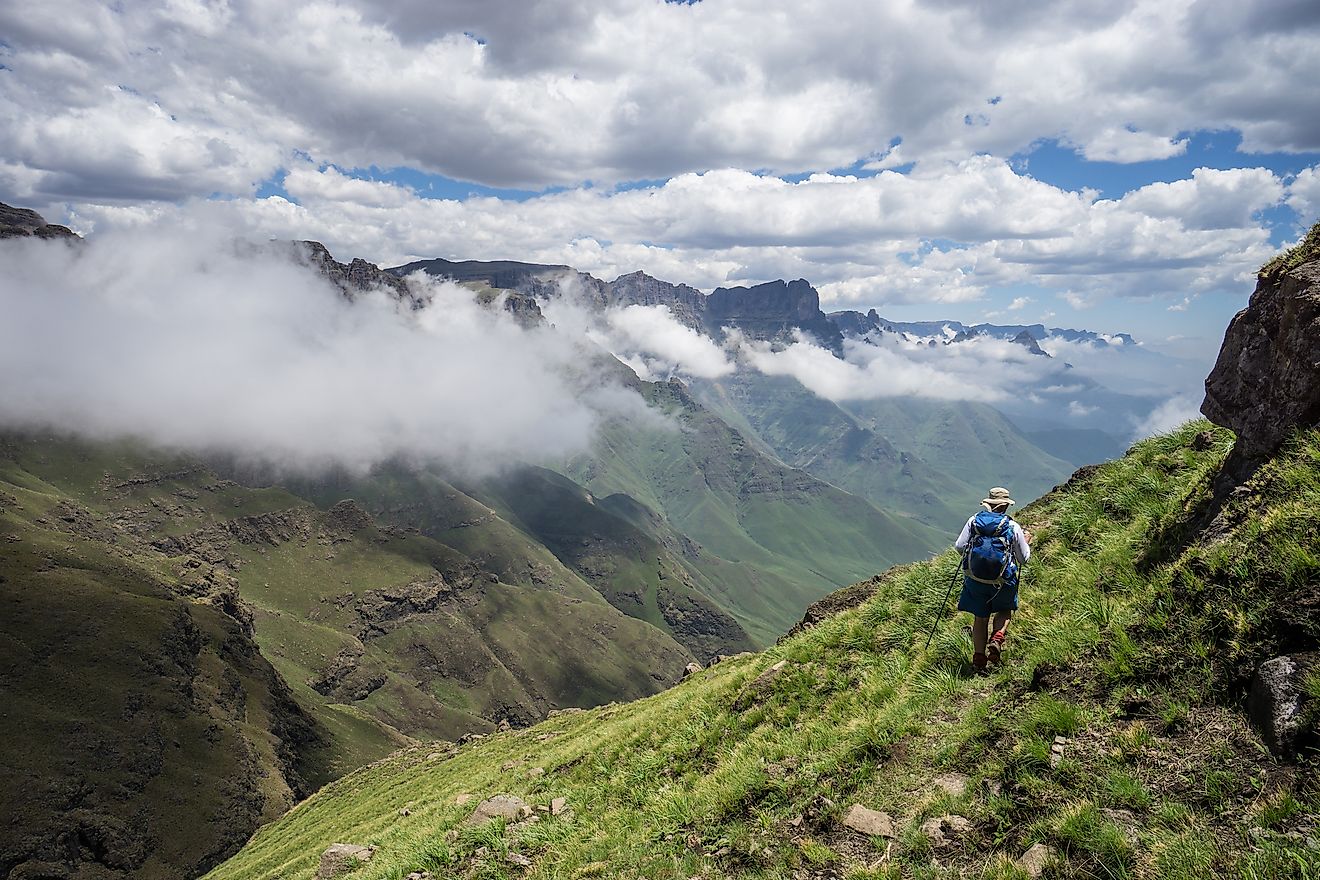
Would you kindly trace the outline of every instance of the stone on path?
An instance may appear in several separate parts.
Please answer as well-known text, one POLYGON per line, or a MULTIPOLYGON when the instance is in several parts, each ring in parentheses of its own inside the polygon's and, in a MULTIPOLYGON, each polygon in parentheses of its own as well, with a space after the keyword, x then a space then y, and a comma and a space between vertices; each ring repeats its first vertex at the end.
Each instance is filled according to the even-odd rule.
POLYGON ((921 830, 927 837, 934 848, 938 849, 955 844, 959 839, 967 835, 972 829, 972 823, 967 818, 956 815, 946 815, 926 820, 921 826, 921 830))
POLYGON ((351 844, 337 843, 330 846, 322 853, 316 875, 316 880, 328 880, 349 873, 362 863, 370 861, 375 852, 371 848, 351 844))
POLYGON ((894 838, 896 834, 894 820, 888 813, 872 810, 859 804, 853 804, 843 818, 841 823, 846 827, 861 834, 894 838))
POLYGON ((1051 847, 1043 843, 1036 843, 1031 847, 1020 857, 1016 861, 1017 866, 1031 878, 1039 878, 1043 873, 1046 867, 1055 857, 1055 852, 1051 847))
POLYGON ((487 799, 481 802, 470 817, 464 822, 465 827, 478 827, 484 825, 497 818, 502 818, 508 821, 515 821, 531 815, 532 810, 524 801, 514 796, 500 794, 487 799))
POLYGON ((551 815, 560 815, 564 813, 567 808, 567 801, 565 797, 556 797, 551 800, 550 809, 551 815))

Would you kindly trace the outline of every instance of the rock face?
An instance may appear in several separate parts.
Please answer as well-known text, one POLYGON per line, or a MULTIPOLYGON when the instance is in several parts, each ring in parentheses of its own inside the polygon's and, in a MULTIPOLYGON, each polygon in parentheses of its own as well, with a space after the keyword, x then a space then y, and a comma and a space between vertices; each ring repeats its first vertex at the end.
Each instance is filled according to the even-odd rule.
POLYGON ((66 227, 58 224, 48 224, 40 214, 29 209, 17 208, 0 202, 0 239, 26 237, 35 237, 47 239, 57 238, 77 240, 81 238, 66 227))
POLYGON ((1273 452, 1294 428, 1312 426, 1320 422, 1320 261, 1314 260, 1277 275, 1261 277, 1247 308, 1238 313, 1230 323, 1216 364, 1206 380, 1206 396, 1200 411, 1210 420, 1234 431, 1238 437, 1237 455, 1256 461, 1273 452))
POLYGON ((1261 664, 1257 669, 1253 678, 1248 699, 1248 714, 1272 752, 1281 757, 1290 760, 1297 760, 1303 750, 1314 743, 1316 731, 1307 721, 1304 682, 1306 675, 1320 663, 1320 652, 1307 652, 1276 657, 1261 664))
POLYGON ((840 353, 842 349, 842 334, 837 325, 821 312, 818 292, 805 280, 799 279, 791 282, 775 281, 747 288, 717 288, 706 300, 706 323, 709 329, 733 327, 756 339, 784 341, 791 338, 794 329, 800 329, 814 336, 824 346, 840 353))

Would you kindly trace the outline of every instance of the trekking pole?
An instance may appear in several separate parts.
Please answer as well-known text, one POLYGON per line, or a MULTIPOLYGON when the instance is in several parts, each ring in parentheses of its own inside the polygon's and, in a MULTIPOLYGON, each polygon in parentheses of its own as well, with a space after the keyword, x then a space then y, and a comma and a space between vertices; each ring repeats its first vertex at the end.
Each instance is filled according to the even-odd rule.
POLYGON ((959 575, 963 569, 961 561, 955 570, 951 579, 948 590, 935 616, 924 650, 928 650, 943 614, 944 609, 947 605, 957 581, 959 575))

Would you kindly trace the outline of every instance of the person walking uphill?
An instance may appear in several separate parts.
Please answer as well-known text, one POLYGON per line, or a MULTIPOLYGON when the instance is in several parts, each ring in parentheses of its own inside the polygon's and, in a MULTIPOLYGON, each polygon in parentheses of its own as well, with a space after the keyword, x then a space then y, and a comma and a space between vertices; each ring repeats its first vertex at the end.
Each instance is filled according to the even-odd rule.
POLYGON ((1008 508, 1015 503, 1005 487, 993 487, 982 501, 983 510, 969 519, 954 545, 963 555, 964 584, 956 607, 973 615, 972 639, 974 648, 973 667, 979 673, 985 671, 988 662, 1000 662, 1009 619, 1018 607, 1019 567, 1030 559, 1030 534, 1007 515, 1008 508), (989 631, 993 616, 993 634, 989 631))

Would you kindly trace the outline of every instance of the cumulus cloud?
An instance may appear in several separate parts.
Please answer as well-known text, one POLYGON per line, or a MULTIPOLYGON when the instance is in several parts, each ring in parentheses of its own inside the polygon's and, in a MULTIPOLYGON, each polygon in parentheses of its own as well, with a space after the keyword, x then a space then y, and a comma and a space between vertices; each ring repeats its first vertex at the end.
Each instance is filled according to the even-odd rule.
POLYGON ((1288 187, 1287 203, 1296 211, 1305 226, 1320 221, 1320 166, 1312 166, 1301 171, 1288 187))
POLYGON ((1237 129, 1247 150, 1320 150, 1320 96, 1295 84, 1320 80, 1320 58, 1303 3, 1290 10, 1271 0, 1169 4, 1150 0, 1108 5, 1099 14, 1082 3, 1026 4, 1010 14, 1000 5, 945 0, 899 4, 822 0, 806 10, 799 4, 743 0, 693 4, 540 0, 524 3, 320 0, 219 3, 52 1, 0 7, 4 76, 0 78, 0 153, 23 169, 6 180, 28 186, 29 201, 77 189, 105 200, 245 192, 299 152, 344 167, 403 165, 490 185, 532 187, 657 178, 727 166, 793 173, 870 163, 938 163, 982 153, 1009 155, 1045 138, 1058 138, 1091 159, 1129 163, 1177 155, 1188 131, 1237 129))
MULTIPOLYGON (((573 266, 606 279, 636 270, 703 288, 799 277, 811 279, 829 307, 974 301, 996 286, 1031 285, 1062 290, 1078 309, 1110 296, 1163 296, 1239 290, 1273 251, 1268 229, 1251 217, 1271 198, 1283 199, 1282 186, 1273 174, 1256 168, 1217 172, 1107 200, 1059 189, 1016 172, 1004 161, 983 156, 931 171, 863 177, 821 174, 796 182, 731 169, 677 177, 662 184, 623 190, 575 189, 522 200, 421 198, 397 185, 353 179, 333 167, 297 166, 285 182, 296 203, 279 197, 211 203, 205 210, 226 214, 256 235, 323 240, 337 252, 358 255, 389 265, 421 257, 516 259, 573 266), (1233 217, 1244 225, 1223 227, 1233 217)), ((82 206, 69 221, 82 230, 113 228, 161 219, 180 209, 82 206)))
POLYGON ((415 312, 381 291, 349 300, 279 247, 236 244, 227 229, 160 226, 97 236, 80 247, 36 240, 0 241, 0 257, 7 267, 0 288, 0 425, 50 427, 96 436, 133 436, 180 449, 222 451, 291 468, 314 468, 333 463, 360 469, 390 457, 431 460, 472 472, 490 471, 522 459, 544 460, 584 451, 600 419, 642 411, 641 398, 617 385, 583 381, 581 363, 592 354, 580 341, 547 327, 523 329, 502 312, 477 305, 470 291, 452 284, 415 279, 429 304, 415 312))

